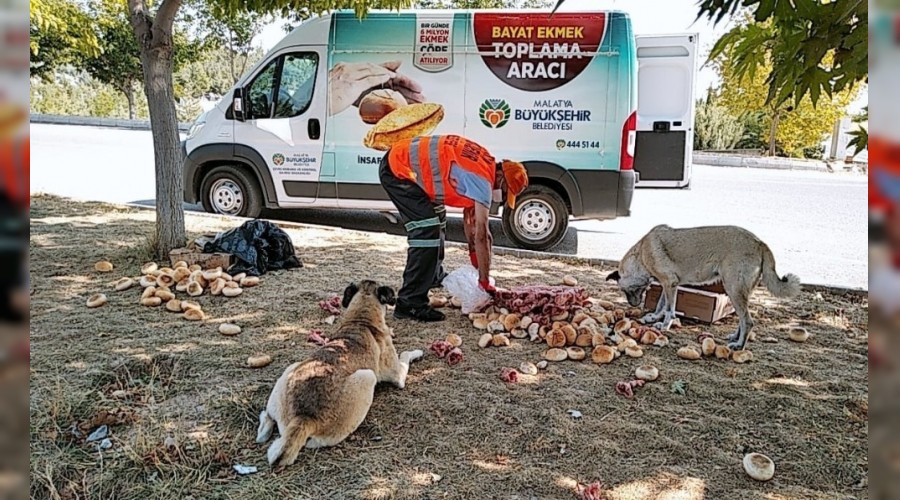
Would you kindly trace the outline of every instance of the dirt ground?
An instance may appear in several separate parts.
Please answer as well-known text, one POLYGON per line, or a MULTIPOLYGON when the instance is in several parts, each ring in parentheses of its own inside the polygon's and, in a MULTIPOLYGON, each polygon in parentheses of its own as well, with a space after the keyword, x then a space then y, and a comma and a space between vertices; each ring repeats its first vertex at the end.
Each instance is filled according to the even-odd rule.
MULTIPOLYGON (((510 347, 479 349, 475 343, 479 333, 455 310, 443 324, 426 325, 389 319, 398 350, 424 349, 427 356, 412 365, 406 390, 379 386, 370 412, 359 430, 336 448, 303 452, 295 465, 276 475, 265 463, 266 446, 254 444, 258 416, 277 377, 289 363, 302 359, 316 347, 305 340, 310 329, 331 330, 317 301, 341 292, 351 280, 370 278, 399 287, 406 249, 404 238, 324 229, 289 229, 304 268, 265 274, 260 285, 235 298, 204 296, 198 298, 209 318, 191 323, 163 309, 139 306, 140 287, 116 293, 110 285, 121 276, 139 277, 155 215, 148 211, 36 195, 31 207, 32 349, 30 398, 31 494, 34 498, 361 498, 576 499, 576 485, 600 481, 610 499, 709 499, 868 498, 868 296, 807 291, 795 300, 775 301, 761 288, 752 299, 757 339, 776 337, 777 343, 752 342, 755 361, 744 365, 708 359, 690 362, 675 356, 677 347, 693 344, 702 330, 722 339, 737 326, 733 316, 712 327, 688 323, 672 333, 670 347, 649 349, 643 359, 620 358, 610 365, 565 361, 511 386, 498 378, 502 368, 540 360, 543 346, 516 339, 510 347), (452 332, 462 335, 465 360, 452 368, 426 350, 432 341, 452 332), (638 389, 633 400, 615 394, 615 382, 631 378, 636 366, 649 363, 658 366, 661 378, 638 389), (757 483, 742 472, 741 459, 748 451, 765 453, 777 463, 774 480, 757 483), (102 452, 71 437, 73 423, 88 427, 108 421, 112 447, 102 452), (796 323, 809 329, 812 338, 802 345, 787 340, 787 329, 796 323), (275 361, 261 370, 243 367, 248 355, 267 352, 275 361), (110 302, 97 310, 85 307, 85 300, 98 290, 107 294, 110 302), (217 325, 226 321, 238 323, 244 331, 234 338, 219 335, 217 325), (117 268, 106 275, 93 270, 95 261, 109 259, 117 268), (236 464, 257 466, 259 473, 239 477, 231 467, 236 464), (684 382, 684 395, 671 390, 675 381, 684 382), (581 411, 582 419, 570 417, 569 409, 581 411)), ((593 296, 625 304, 623 298, 604 277, 611 269, 564 264, 559 262, 496 257, 494 276, 500 286, 558 283, 564 274, 574 274, 593 296)), ((188 214, 187 225, 191 237, 233 228, 234 221, 188 214)), ((468 262, 463 250, 447 248, 448 271, 468 262)))

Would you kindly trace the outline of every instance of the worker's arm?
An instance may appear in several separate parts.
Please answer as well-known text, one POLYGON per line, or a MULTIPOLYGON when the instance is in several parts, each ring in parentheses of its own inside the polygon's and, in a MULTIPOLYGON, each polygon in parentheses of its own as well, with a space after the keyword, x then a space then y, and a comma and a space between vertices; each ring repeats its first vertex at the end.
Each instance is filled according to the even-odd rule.
POLYGON ((474 226, 475 214, 474 207, 468 207, 463 210, 464 232, 467 241, 470 261, 477 270, 478 266, 477 254, 475 248, 475 224, 474 226))
POLYGON ((479 273, 479 283, 483 289, 489 292, 496 291, 490 284, 489 279, 491 259, 492 239, 489 226, 489 209, 481 204, 476 203, 474 209, 473 225, 474 235, 474 246, 477 258, 477 265, 479 273))

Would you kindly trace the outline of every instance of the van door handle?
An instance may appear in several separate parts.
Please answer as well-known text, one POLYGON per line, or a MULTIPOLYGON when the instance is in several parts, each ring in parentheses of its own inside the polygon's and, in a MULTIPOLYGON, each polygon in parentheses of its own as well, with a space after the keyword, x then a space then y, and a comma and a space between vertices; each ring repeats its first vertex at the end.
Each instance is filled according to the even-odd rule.
POLYGON ((320 124, 318 119, 313 118, 313 119, 308 120, 308 134, 311 140, 318 140, 320 136, 321 131, 320 124))

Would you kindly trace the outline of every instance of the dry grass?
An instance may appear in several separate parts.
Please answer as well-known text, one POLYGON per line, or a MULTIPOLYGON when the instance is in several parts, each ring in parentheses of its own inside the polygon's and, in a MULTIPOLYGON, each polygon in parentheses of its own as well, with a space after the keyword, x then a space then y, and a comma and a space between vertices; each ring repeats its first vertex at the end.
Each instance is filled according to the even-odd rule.
MULTIPOLYGON (((454 312, 445 324, 428 326, 392 320, 398 349, 423 348, 453 330, 464 337, 465 362, 452 368, 430 354, 412 367, 406 390, 380 386, 368 417, 357 432, 336 448, 302 453, 296 465, 276 475, 265 464, 265 447, 254 444, 258 416, 272 385, 284 367, 314 349, 305 340, 309 328, 329 329, 316 301, 341 291, 351 279, 372 278, 399 287, 406 245, 401 237, 311 229, 289 230, 305 268, 264 275, 262 285, 232 299, 205 295, 199 299, 210 318, 201 323, 187 322, 161 309, 138 306, 138 289, 117 293, 110 286, 121 275, 137 276, 153 213, 41 196, 32 201, 31 272, 36 291, 32 299, 31 456, 31 496, 38 498, 549 498, 573 498, 576 484, 602 480, 610 499, 789 498, 868 498, 868 487, 854 488, 868 473, 868 415, 867 338, 868 298, 806 293, 794 301, 773 301, 762 289, 753 296, 757 338, 777 336, 778 344, 751 343, 756 360, 746 365, 707 360, 688 362, 675 357, 676 348, 691 342, 703 327, 689 324, 673 335, 670 348, 650 350, 640 361, 624 357, 607 366, 569 362, 557 364, 515 386, 499 380, 500 368, 540 359, 541 347, 517 340, 508 348, 477 349, 477 332, 454 312), (72 438, 71 425, 95 418, 103 409, 131 416, 110 427, 113 447, 101 453, 72 438), (657 364, 662 375, 629 400, 614 394, 614 382, 629 378, 637 364, 657 364), (749 450, 766 453, 777 462, 776 479, 761 485, 743 474, 739 461, 749 450), (276 361, 266 368, 253 370, 241 367, 249 354, 270 353, 276 361), (804 345, 786 340, 788 326, 803 323, 814 336, 804 345), (245 329, 237 338, 223 337, 215 330, 221 321, 234 321, 245 329), (85 299, 96 290, 107 293, 110 302, 99 310, 84 307, 85 299), (259 474, 238 477, 230 467, 236 463, 259 466, 259 474), (106 276, 93 271, 93 263, 108 258, 118 268, 106 276), (674 394, 669 388, 676 379, 686 382, 686 395, 674 394), (581 421, 566 415, 569 408, 583 412, 581 421)), ((622 302, 622 298, 603 278, 609 270, 498 256, 494 273, 501 285, 557 282, 563 274, 575 274, 596 297, 622 302)), ((228 229, 233 221, 187 215, 191 236, 228 229)), ((447 263, 450 270, 468 260, 460 250, 448 248, 447 263)), ((736 327, 734 317, 710 329, 720 339, 736 327)))

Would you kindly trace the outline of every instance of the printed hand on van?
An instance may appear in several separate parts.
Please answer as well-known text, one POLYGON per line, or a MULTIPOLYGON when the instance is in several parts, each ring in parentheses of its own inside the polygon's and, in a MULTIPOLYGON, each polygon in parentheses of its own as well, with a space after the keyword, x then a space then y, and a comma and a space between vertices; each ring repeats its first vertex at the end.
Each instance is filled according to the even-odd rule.
POLYGON ((404 95, 409 102, 424 102, 424 97, 421 93, 421 87, 409 77, 395 72, 401 63, 397 61, 389 61, 378 65, 371 63, 337 63, 329 72, 329 113, 333 115, 343 111, 352 105, 368 90, 373 88, 386 87, 392 88, 404 95))

